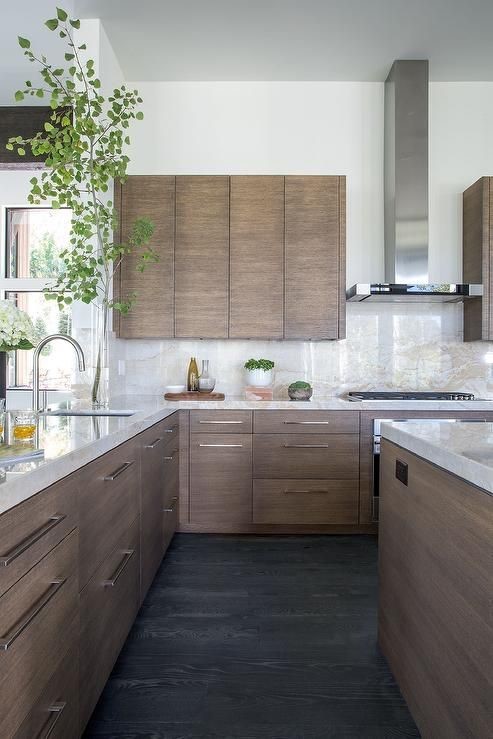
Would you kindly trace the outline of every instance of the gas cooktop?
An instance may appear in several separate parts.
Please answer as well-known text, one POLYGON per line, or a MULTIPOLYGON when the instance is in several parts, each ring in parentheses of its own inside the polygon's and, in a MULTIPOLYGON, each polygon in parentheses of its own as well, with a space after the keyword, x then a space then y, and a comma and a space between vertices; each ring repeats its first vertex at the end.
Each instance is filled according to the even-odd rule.
POLYGON ((390 392, 382 391, 367 391, 363 392, 357 391, 352 391, 348 393, 348 399, 352 401, 375 400, 404 400, 451 401, 474 400, 474 395, 470 393, 458 392, 443 392, 439 391, 427 392, 410 391, 408 392, 394 391, 390 392))

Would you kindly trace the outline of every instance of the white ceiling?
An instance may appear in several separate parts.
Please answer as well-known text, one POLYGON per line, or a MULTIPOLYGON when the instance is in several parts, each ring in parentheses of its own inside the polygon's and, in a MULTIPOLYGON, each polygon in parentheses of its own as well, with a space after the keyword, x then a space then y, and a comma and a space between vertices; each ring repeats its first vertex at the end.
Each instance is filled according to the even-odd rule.
POLYGON ((82 17, 101 17, 127 79, 136 80, 384 80, 392 61, 397 58, 429 58, 431 80, 493 80, 493 0, 333 0, 75 0, 76 12, 82 17))

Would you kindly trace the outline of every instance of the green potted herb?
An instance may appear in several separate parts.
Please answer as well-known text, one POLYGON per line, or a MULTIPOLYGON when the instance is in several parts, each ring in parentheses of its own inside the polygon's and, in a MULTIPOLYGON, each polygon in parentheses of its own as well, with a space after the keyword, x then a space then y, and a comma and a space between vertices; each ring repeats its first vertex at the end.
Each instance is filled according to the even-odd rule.
POLYGON ((255 387, 266 387, 272 384, 273 378, 273 374, 274 362, 270 360, 261 358, 259 359, 250 358, 244 365, 246 372, 248 385, 255 387))
POLYGON ((291 400, 296 401, 309 401, 313 393, 313 390, 309 382, 302 381, 297 381, 289 385, 288 390, 288 394, 291 400))

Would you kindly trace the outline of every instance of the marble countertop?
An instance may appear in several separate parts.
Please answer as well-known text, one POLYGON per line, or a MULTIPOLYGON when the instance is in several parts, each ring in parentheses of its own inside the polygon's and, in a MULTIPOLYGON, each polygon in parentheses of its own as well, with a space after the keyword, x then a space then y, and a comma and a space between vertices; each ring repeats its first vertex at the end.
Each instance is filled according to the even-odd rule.
POLYGON ((71 473, 166 417, 178 409, 230 410, 235 409, 300 411, 304 410, 365 411, 401 411, 410 410, 433 411, 445 410, 454 411, 493 411, 493 401, 369 401, 355 402, 340 398, 313 399, 308 402, 294 402, 287 400, 261 401, 247 401, 241 398, 229 397, 224 401, 165 401, 162 396, 115 396, 110 408, 134 410, 134 415, 124 417, 42 416, 39 425, 39 446, 44 449, 44 457, 30 461, 0 466, 0 514, 71 473))
POLYGON ((409 451, 471 483, 493 495, 493 423, 462 421, 456 422, 411 420, 413 421, 383 423, 381 429, 382 436, 409 451))

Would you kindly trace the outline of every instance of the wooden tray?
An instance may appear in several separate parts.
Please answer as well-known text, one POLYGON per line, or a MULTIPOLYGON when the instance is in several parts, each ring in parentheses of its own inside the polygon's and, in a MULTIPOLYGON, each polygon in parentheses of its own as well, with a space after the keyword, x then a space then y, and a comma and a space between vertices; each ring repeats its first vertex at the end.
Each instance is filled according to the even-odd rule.
POLYGON ((186 391, 179 393, 165 393, 164 398, 167 400, 184 401, 220 401, 225 400, 225 395, 222 393, 213 392, 209 393, 205 393, 197 391, 186 391))

